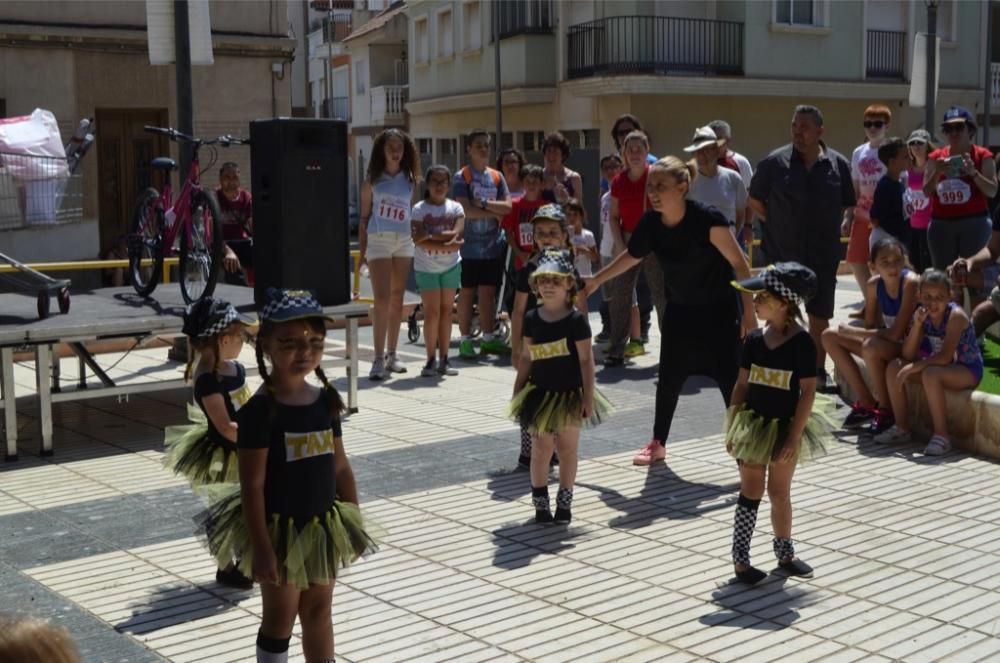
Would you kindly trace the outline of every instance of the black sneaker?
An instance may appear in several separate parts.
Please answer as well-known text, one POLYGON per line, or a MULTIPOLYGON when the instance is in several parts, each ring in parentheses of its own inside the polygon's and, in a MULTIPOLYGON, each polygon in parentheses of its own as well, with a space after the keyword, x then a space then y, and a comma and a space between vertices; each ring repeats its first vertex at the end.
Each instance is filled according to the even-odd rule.
POLYGON ((868 429, 870 434, 874 436, 890 429, 895 423, 894 415, 890 410, 883 408, 878 408, 874 410, 874 415, 871 421, 868 429))
POLYGON ((817 392, 825 394, 839 394, 839 389, 836 383, 825 369, 820 369, 817 374, 817 392))
POLYGON ((551 511, 547 509, 537 509, 535 517, 535 522, 544 524, 553 522, 553 516, 551 511))
POLYGON ((229 568, 217 570, 216 575, 216 582, 221 585, 244 590, 248 590, 253 588, 253 580, 244 575, 234 566, 227 567, 229 568))
POLYGON ((645 345, 649 343, 649 337, 648 332, 641 334, 640 339, 642 344, 645 345))
POLYGON ((525 455, 521 454, 523 455, 519 455, 518 462, 518 467, 524 469, 530 469, 530 455, 525 455))
POLYGON ((602 330, 594 339, 594 343, 607 343, 610 339, 610 331, 606 329, 602 329, 602 330))
POLYGON ((876 410, 859 402, 855 402, 850 412, 845 419, 843 424, 843 428, 852 429, 861 428, 868 425, 876 416, 876 410))
POLYGON ((615 368, 624 366, 625 361, 624 357, 618 357, 609 355, 604 358, 603 363, 604 368, 615 368))
POLYGON ((571 511, 569 508, 557 507, 553 520, 557 523, 567 524, 571 522, 571 511))

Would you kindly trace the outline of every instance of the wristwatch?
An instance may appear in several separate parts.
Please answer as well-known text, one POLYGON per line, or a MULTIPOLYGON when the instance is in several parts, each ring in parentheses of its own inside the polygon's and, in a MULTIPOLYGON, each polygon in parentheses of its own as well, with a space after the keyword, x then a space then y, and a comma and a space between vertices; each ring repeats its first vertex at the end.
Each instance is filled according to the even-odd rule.
POLYGON ((482 198, 478 200, 479 204, 479 205, 482 210, 486 210, 487 208, 488 203, 487 199, 483 198, 482 198))

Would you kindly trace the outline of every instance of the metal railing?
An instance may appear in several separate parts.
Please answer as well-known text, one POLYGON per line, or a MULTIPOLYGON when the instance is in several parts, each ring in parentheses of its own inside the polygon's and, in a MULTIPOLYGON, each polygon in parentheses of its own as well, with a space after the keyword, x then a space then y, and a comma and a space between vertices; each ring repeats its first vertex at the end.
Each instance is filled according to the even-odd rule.
POLYGON ((482 3, 491 13, 491 22, 495 23, 492 33, 494 40, 499 33, 500 39, 526 34, 552 34, 555 22, 553 0, 492 0, 496 5, 495 9, 491 3, 482 3))
POLYGON ((34 156, 20 154, 0 153, 0 231, 29 226, 76 223, 82 221, 83 211, 82 174, 70 174, 65 158, 34 156))
POLYGON ((873 78, 903 79, 905 75, 905 65, 906 33, 897 31, 873 30, 867 30, 866 57, 866 77, 873 78))
POLYGON ((332 18, 326 17, 322 18, 323 42, 326 43, 341 42, 352 32, 352 17, 348 14, 334 14, 332 18))
POLYGON ((995 62, 991 64, 991 104, 992 108, 1000 110, 1000 63, 995 62))
POLYGON ((568 33, 568 79, 600 75, 623 74, 649 74, 744 75, 744 24, 739 22, 652 16, 619 16, 595 20, 570 27, 568 33))

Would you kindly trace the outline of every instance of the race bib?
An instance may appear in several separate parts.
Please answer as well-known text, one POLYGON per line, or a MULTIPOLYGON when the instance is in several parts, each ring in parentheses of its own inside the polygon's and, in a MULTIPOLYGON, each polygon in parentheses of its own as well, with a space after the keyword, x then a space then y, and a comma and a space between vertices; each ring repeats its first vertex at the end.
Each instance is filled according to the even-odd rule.
POLYGON ((918 212, 926 209, 929 204, 929 200, 922 191, 915 189, 907 189, 904 194, 904 206, 907 216, 912 216, 914 212, 918 212))
POLYGON ((969 184, 959 179, 947 179, 942 181, 938 184, 936 189, 939 200, 942 204, 949 205, 959 205, 968 202, 971 198, 972 193, 969 184))
POLYGON ((409 223, 411 209, 409 200, 401 197, 385 194, 376 193, 373 202, 373 214, 376 218, 377 222, 391 224, 403 225, 409 223))
POLYGON ((518 242, 520 247, 529 247, 533 246, 533 224, 529 222, 521 222, 519 226, 518 242))

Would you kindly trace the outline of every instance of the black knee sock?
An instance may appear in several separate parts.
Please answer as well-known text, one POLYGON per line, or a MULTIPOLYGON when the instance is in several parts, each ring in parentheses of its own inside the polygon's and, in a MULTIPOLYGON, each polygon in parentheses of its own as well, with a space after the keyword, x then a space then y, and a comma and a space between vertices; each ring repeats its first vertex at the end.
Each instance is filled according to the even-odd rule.
POLYGON ((760 500, 751 500, 741 493, 738 499, 734 522, 732 555, 734 563, 750 566, 750 547, 757 516, 760 500))
POLYGON ((789 560, 795 556, 794 545, 790 538, 774 538, 772 543, 773 543, 774 554, 779 562, 789 560))
POLYGON ((257 663, 287 663, 290 638, 273 638, 266 636, 259 630, 256 643, 257 647, 256 653, 257 663))
POLYGON ((550 503, 548 489, 547 485, 540 487, 532 487, 532 501, 536 511, 550 511, 550 503))

